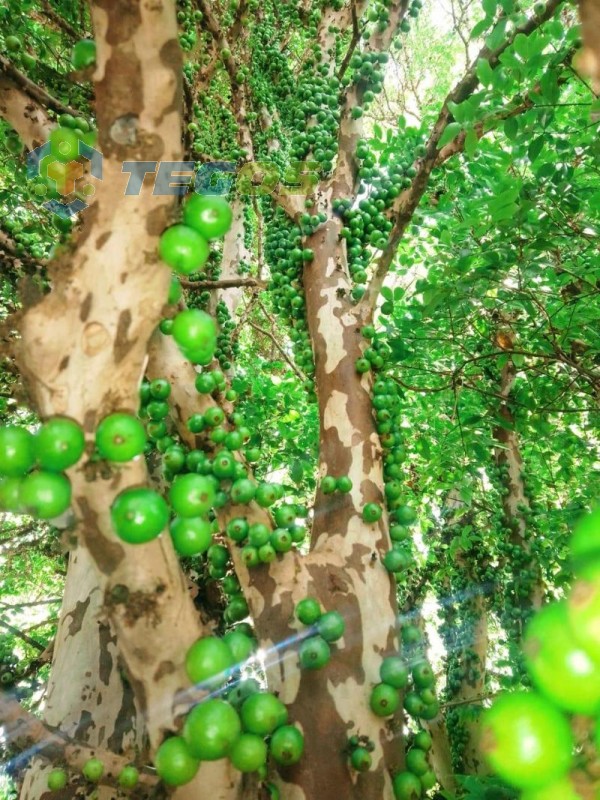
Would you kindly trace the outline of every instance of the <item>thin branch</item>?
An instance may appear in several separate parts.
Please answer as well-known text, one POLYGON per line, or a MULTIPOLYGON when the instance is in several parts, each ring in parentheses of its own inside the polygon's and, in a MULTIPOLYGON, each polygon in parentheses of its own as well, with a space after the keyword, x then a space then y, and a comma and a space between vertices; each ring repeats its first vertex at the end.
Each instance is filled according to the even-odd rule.
POLYGON ((209 280, 203 280, 195 281, 180 278, 180 282, 181 286, 187 289, 202 290, 222 289, 242 287, 257 287, 263 289, 267 286, 266 282, 251 278, 237 278, 218 280, 213 281, 209 280))
MULTIPOLYGON (((117 783, 118 776, 122 769, 131 764, 130 760, 109 751, 104 751, 84 745, 68 737, 58 730, 45 725, 31 713, 27 711, 14 699, 6 693, 0 693, 0 723, 4 729, 6 738, 9 744, 17 742, 28 751, 29 757, 42 755, 54 763, 59 763, 64 760, 70 767, 80 771, 89 759, 95 757, 100 759, 104 765, 104 774, 100 783, 113 785, 117 783)), ((141 770, 139 776, 139 785, 147 789, 152 789, 158 784, 157 776, 141 770)))
POLYGON ((67 113, 77 117, 79 114, 76 110, 64 104, 35 83, 22 73, 5 57, 0 55, 0 72, 5 74, 31 98, 41 105, 58 113, 67 113))
POLYGON ((61 30, 74 40, 77 40, 81 38, 81 33, 76 30, 73 26, 54 10, 48 0, 42 0, 42 4, 43 8, 41 13, 51 21, 61 30))
POLYGON ((30 637, 25 633, 20 631, 19 629, 7 622, 0 620, 0 627, 2 627, 27 644, 42 653, 45 649, 45 645, 30 637))

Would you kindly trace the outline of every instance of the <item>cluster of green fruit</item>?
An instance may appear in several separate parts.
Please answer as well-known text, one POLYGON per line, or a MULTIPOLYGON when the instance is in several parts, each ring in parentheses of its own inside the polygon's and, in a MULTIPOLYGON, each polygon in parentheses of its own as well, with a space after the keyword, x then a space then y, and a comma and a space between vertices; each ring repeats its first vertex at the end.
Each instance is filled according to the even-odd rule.
POLYGON ((299 227, 290 222, 286 214, 280 208, 274 212, 265 209, 267 225, 265 248, 265 257, 271 269, 271 279, 269 287, 277 313, 285 317, 290 324, 290 338, 294 346, 294 361, 308 377, 306 387, 309 392, 314 392, 314 359, 305 314, 305 301, 302 283, 302 272, 305 261, 310 261, 313 256, 312 250, 302 248, 302 234, 299 227))
POLYGON ((323 64, 315 68, 312 64, 305 63, 295 95, 293 109, 289 108, 291 116, 289 122, 293 131, 290 147, 290 158, 300 161, 305 160, 310 154, 311 160, 317 162, 321 173, 326 175, 332 171, 338 148, 338 132, 340 116, 339 105, 340 80, 330 73, 328 64, 323 64), (316 124, 310 124, 313 118, 316 124))
POLYGON ((78 424, 68 418, 54 417, 43 424, 35 435, 23 427, 11 425, 0 427, 0 509, 13 513, 29 514, 39 519, 51 519, 59 516, 69 508, 71 501, 71 483, 62 472, 77 462, 83 453, 85 444, 83 432, 78 424))
POLYGON ((428 753, 432 746, 432 738, 428 732, 422 729, 411 736, 409 748, 406 753, 405 763, 406 769, 394 775, 392 779, 392 783, 395 800, 416 800, 436 785, 437 778, 428 761, 428 753))
MULTIPOLYGON (((575 528, 571 544, 571 558, 576 581, 566 599, 543 606, 528 623, 523 643, 525 662, 534 690, 502 694, 484 714, 482 725, 483 746, 490 766, 505 780, 522 791, 523 800, 582 800, 583 795, 578 792, 568 774, 574 765, 575 740, 570 720, 572 714, 597 720, 600 710, 600 640, 597 635, 600 623, 600 507, 584 517, 575 528)), ((600 727, 596 724, 596 746, 600 749, 600 727)))
MULTIPOLYGON (((269 526, 262 522, 248 523, 247 517, 235 517, 227 523, 227 535, 241 547, 241 559, 247 567, 255 567, 261 564, 268 564, 275 560, 280 553, 288 553, 294 545, 302 544, 306 535, 306 529, 301 525, 296 524, 298 513, 297 506, 286 503, 273 511, 275 526, 272 530, 269 526)), ((282 490, 278 484, 262 483, 257 486, 251 485, 252 499, 264 508, 271 505, 281 496, 282 490)))
POLYGON ((375 745, 367 736, 361 735, 352 735, 348 740, 346 751, 350 761, 352 768, 359 772, 365 772, 369 771, 372 765, 372 758, 371 753, 375 750, 375 745))
POLYGON ((310 635, 303 639, 299 648, 299 660, 301 668, 313 670, 323 668, 331 659, 331 649, 330 645, 343 637, 345 629, 345 622, 341 614, 336 611, 323 612, 319 603, 316 599, 307 596, 296 605, 295 612, 296 617, 300 623, 309 627, 310 635))
POLYGON ((225 199, 218 195, 207 195, 191 194, 183 206, 183 222, 166 229, 160 237, 159 252, 161 259, 177 273, 187 275, 197 272, 206 264, 210 250, 209 242, 223 237, 231 227, 232 217, 231 207, 225 199))
POLYGON ((384 75, 383 68, 390 58, 386 52, 355 52, 349 63, 353 75, 346 74, 343 82, 347 85, 351 82, 359 84, 359 100, 362 105, 354 105, 350 112, 351 119, 358 119, 363 116, 364 108, 369 106, 383 89, 384 75))
MULTIPOLYGON (((100 782, 104 774, 104 764, 100 758, 92 757, 85 762, 82 768, 81 773, 86 780, 92 783, 96 783, 100 782)), ((127 765, 121 770, 117 776, 117 783, 121 789, 129 790, 133 789, 138 785, 139 779, 139 771, 134 765, 127 765)), ((49 791, 62 791, 67 785, 69 780, 69 776, 66 770, 62 768, 55 768, 48 773, 47 784, 49 791)))
POLYGON ((33 259, 42 259, 48 257, 52 243, 46 231, 40 231, 39 227, 33 217, 29 216, 24 208, 19 208, 19 217, 7 216, 3 219, 3 227, 11 236, 14 239, 16 255, 23 255, 30 254, 33 259))
POLYGON ((7 53, 10 53, 12 59, 21 62, 26 69, 33 69, 37 64, 37 59, 27 51, 23 50, 21 37, 14 35, 9 35, 5 37, 4 42, 5 48, 7 53))
POLYGON ((16 682, 27 672, 28 666, 26 661, 20 660, 14 653, 11 647, 4 637, 0 637, 0 688, 6 688, 12 685, 16 682))
POLYGON ((197 30, 204 17, 203 13, 199 9, 192 10, 190 2, 180 3, 181 9, 177 13, 177 21, 179 25, 183 30, 179 37, 179 42, 180 46, 183 51, 191 51, 194 47, 197 41, 197 30))
POLYGON ((332 494, 336 491, 343 494, 348 493, 352 490, 353 485, 351 479, 347 476, 334 477, 327 474, 321 481, 321 491, 325 494, 332 494))
POLYGON ((192 708, 185 720, 182 735, 169 738, 158 749, 155 760, 156 769, 162 780, 170 786, 178 786, 192 781, 202 761, 212 761, 227 757, 236 768, 243 772, 258 772, 261 778, 266 777, 266 763, 269 756, 277 763, 286 766, 298 763, 304 748, 304 736, 296 726, 288 724, 288 713, 284 704, 273 694, 262 690, 256 680, 239 680, 240 669, 255 650, 256 642, 240 631, 232 630, 221 639, 211 636, 200 638, 188 651, 185 664, 188 677, 192 683, 213 693, 220 692, 224 697, 216 698, 212 696, 192 708))

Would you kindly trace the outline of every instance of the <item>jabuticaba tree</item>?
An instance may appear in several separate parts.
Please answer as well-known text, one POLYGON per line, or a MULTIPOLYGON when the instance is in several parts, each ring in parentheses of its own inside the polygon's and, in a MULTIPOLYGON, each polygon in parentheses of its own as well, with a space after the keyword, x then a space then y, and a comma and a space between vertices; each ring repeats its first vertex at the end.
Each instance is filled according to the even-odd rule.
POLYGON ((557 0, 521 8, 483 2, 474 30, 453 29, 453 49, 470 37, 469 65, 411 126, 383 97, 394 83, 394 57, 419 31, 420 0, 314 3, 101 2, 32 4, 28 15, 11 0, 3 13, 5 54, 0 61, 0 115, 8 160, 0 252, 10 278, 10 303, 21 306, 4 324, 8 365, 20 378, 18 402, 43 424, 32 437, 17 404, 0 430, 0 502, 4 511, 40 517, 70 556, 42 723, 8 696, 0 706, 14 751, 32 749, 37 758, 16 760, 22 796, 115 796, 119 792, 242 800, 260 796, 290 800, 413 800, 441 788, 459 793, 461 783, 448 773, 451 752, 460 768, 483 781, 486 772, 453 716, 456 697, 477 708, 487 700, 466 689, 498 689, 505 675, 486 668, 500 656, 488 644, 488 584, 497 598, 510 598, 505 526, 523 523, 548 559, 539 569, 553 586, 563 552, 547 543, 549 524, 565 529, 567 515, 551 515, 573 491, 577 508, 589 506, 595 486, 575 488, 572 470, 594 464, 562 414, 587 429, 597 394, 597 285, 587 236, 598 215, 594 192, 579 165, 593 159, 594 132, 587 123, 593 93, 571 68, 579 36, 572 8, 557 0), (124 161, 169 162, 195 160, 197 190, 178 207, 178 195, 155 193, 150 169, 138 196, 125 195, 124 161), (510 392, 519 414, 519 497, 505 504, 493 452, 506 444, 493 434, 496 410, 510 392), (446 692, 439 698, 418 608, 429 597, 452 611, 445 614, 446 692), (521 344, 499 350, 494 339, 500 305, 512 306, 521 344), (74 223, 40 207, 41 198, 60 200, 75 183, 71 196, 89 201, 74 223), (89 196, 78 141, 103 152, 103 176, 89 196), (27 183, 24 155, 49 137, 52 159, 27 183), (440 527, 435 521, 452 491, 465 506, 465 525, 440 527), (564 455, 536 445, 535 416, 570 445, 564 455), (550 486, 531 480, 531 507, 522 507, 528 471, 539 474, 547 464, 564 472, 550 486), (461 630, 461 678, 453 674, 454 625, 461 630), (503 368, 512 358, 510 380, 497 384, 503 368), (298 425, 296 437, 281 433, 287 421, 298 425), (226 162, 211 182, 210 161, 226 162), (543 271, 550 253, 562 268, 543 271), (551 144, 565 157, 554 169, 551 144))

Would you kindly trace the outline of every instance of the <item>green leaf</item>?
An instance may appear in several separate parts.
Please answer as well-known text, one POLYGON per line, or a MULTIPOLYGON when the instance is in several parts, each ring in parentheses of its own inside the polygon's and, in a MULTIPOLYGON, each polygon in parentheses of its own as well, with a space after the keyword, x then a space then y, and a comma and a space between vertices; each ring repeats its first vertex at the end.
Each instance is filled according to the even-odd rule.
POLYGON ((476 68, 476 74, 482 84, 486 86, 492 85, 494 81, 494 71, 488 60, 483 59, 479 59, 476 68))
POLYGON ((465 152, 471 159, 473 157, 477 149, 479 142, 479 138, 476 132, 473 128, 470 128, 466 134, 464 146, 465 152))
POLYGON ((540 136, 532 140, 528 148, 528 157, 533 164, 543 149, 545 144, 546 138, 545 136, 540 136))
POLYGON ((511 117, 504 122, 504 132, 506 136, 509 140, 514 141, 518 135, 519 129, 519 122, 517 117, 511 117))
POLYGON ((438 149, 440 149, 450 142, 460 133, 462 129, 462 125, 457 122, 452 122, 447 125, 442 134, 438 143, 438 149))

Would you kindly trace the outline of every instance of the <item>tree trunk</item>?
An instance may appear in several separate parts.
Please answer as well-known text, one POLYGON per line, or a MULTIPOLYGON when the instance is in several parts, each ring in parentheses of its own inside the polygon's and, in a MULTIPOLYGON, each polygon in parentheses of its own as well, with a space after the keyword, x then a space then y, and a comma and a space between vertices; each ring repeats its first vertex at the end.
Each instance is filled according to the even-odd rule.
MULTIPOLYGON (((118 754, 135 756, 135 750, 141 747, 143 727, 137 724, 135 704, 131 687, 121 677, 115 640, 108 625, 101 618, 102 599, 94 567, 87 550, 80 547, 71 552, 59 624, 54 642, 54 653, 43 713, 43 719, 48 725, 58 727, 72 738, 102 750, 108 749, 118 754)), ((47 775, 53 765, 38 759, 34 761, 26 773, 21 790, 21 800, 35 800, 46 792, 47 775)), ((106 786, 101 789, 101 800, 114 796, 115 792, 106 786)))
MULTIPOLYGON (((315 260, 305 270, 307 316, 314 349, 321 427, 320 475, 349 475, 354 487, 350 494, 317 495, 310 553, 306 558, 290 552, 271 564, 247 570, 240 561, 237 547, 231 551, 267 661, 270 688, 289 706, 290 719, 300 724, 305 734, 306 751, 299 765, 281 772, 283 800, 317 800, 337 794, 348 800, 392 800, 390 769, 402 767, 401 720, 383 721, 369 710, 370 688, 379 681, 378 672, 382 658, 397 651, 395 585, 379 561, 390 545, 384 520, 374 526, 362 522, 361 510, 368 501, 383 504, 381 451, 372 416, 369 378, 357 374, 354 366, 361 349, 360 324, 348 299, 349 283, 341 260, 345 257, 338 243, 339 223, 332 219, 306 243, 315 250, 315 260), (346 621, 346 633, 333 652, 331 661, 323 670, 299 672, 293 648, 303 627, 294 619, 294 605, 308 595, 318 598, 325 610, 338 610, 346 621), (344 753, 348 737, 356 732, 370 737, 375 745, 372 771, 360 774, 351 771, 344 753)), ((151 344, 149 377, 162 376, 173 382, 171 399, 180 433, 194 447, 199 441, 184 428, 187 417, 213 403, 193 390, 194 371, 168 337, 156 336, 151 344)), ((251 521, 270 521, 268 513, 257 507, 229 507, 218 512, 221 528, 231 517, 243 515, 251 521)))

